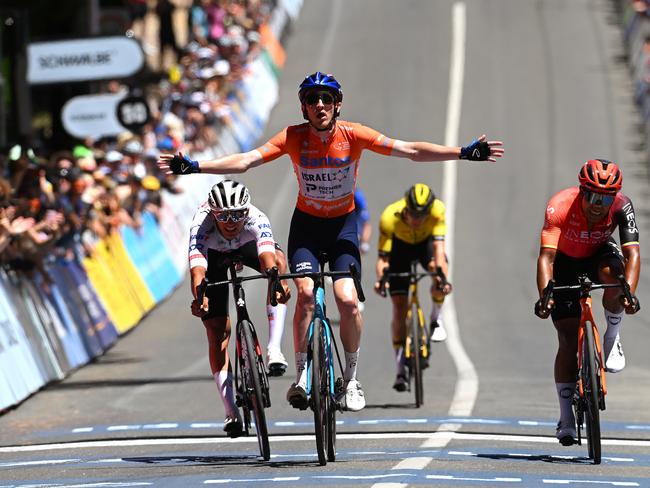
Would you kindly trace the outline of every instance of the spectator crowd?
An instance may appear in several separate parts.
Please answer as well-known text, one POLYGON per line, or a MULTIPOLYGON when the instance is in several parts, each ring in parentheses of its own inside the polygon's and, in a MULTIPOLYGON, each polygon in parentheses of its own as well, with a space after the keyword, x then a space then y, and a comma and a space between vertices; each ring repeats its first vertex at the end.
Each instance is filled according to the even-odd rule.
MULTIPOLYGON (((102 93, 143 94, 151 111, 151 118, 139 133, 126 132, 110 137, 88 138, 70 147, 35 151, 25 145, 13 144, 0 158, 0 261, 3 266, 25 274, 40 273, 47 283, 46 260, 53 256, 80 258, 91 255, 94 243, 123 225, 141 228, 141 214, 146 211, 158 215, 163 191, 176 192, 173 176, 161 174, 155 163, 160 152, 201 152, 218 144, 220 129, 231 123, 230 114, 238 98, 237 86, 246 74, 249 64, 261 54, 260 27, 269 20, 273 0, 196 0, 189 10, 189 42, 184 46, 177 46, 174 36, 169 34, 177 60, 161 77, 160 81, 143 86, 128 85, 116 80, 103 83, 102 93)), ((157 12, 162 16, 168 12, 168 1, 158 0, 157 12)))

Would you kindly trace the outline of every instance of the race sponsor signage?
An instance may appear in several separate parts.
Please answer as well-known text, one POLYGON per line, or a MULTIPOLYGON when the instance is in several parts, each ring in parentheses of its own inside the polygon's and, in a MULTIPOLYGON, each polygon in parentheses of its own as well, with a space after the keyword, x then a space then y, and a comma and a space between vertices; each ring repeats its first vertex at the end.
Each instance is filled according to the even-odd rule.
POLYGON ((117 36, 33 43, 27 47, 28 59, 27 81, 32 84, 40 84, 120 78, 127 77, 136 73, 143 66, 144 56, 138 41, 132 38, 117 36))
POLYGON ((124 93, 117 94, 82 95, 72 98, 66 102, 61 111, 61 116, 64 129, 71 135, 78 138, 84 138, 88 136, 98 137, 116 135, 126 130, 117 117, 117 108, 119 103, 124 97, 124 93))

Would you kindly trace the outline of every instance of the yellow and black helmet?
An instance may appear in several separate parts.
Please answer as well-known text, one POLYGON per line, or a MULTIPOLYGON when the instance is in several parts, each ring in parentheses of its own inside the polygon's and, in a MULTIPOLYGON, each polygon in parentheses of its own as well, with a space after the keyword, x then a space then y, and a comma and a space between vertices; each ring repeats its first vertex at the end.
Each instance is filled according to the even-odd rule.
POLYGON ((410 211, 416 214, 425 214, 429 213, 436 197, 430 187, 425 184, 417 183, 409 188, 405 195, 407 207, 410 211))

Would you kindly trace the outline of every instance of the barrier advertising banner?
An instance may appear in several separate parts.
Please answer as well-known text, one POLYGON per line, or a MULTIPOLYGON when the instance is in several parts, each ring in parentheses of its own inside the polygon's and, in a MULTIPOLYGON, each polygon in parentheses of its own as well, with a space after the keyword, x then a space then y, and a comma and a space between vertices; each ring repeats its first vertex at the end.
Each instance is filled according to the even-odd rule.
POLYGON ((116 330, 99 298, 96 294, 90 282, 86 273, 80 263, 75 260, 61 260, 60 265, 66 268, 69 277, 70 277, 79 297, 82 302, 90 321, 89 327, 95 332, 104 350, 108 349, 116 340, 118 336, 117 330, 116 330))

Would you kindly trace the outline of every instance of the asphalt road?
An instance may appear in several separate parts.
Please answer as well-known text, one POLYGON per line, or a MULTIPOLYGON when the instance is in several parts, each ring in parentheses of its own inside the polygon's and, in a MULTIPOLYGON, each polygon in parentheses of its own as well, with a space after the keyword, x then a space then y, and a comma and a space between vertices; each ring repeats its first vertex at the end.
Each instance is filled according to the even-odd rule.
MULTIPOLYGON (((184 285, 98 361, 36 395, 0 418, 0 486, 195 486, 214 483, 247 486, 520 486, 571 485, 650 486, 650 355, 650 323, 644 309, 650 301, 647 273, 642 272, 638 293, 643 311, 625 319, 622 334, 628 365, 624 372, 608 376, 607 410, 602 414, 603 464, 594 467, 586 458, 586 446, 561 447, 553 437, 558 413, 552 370, 556 341, 551 322, 538 320, 531 312, 536 298, 535 265, 545 203, 557 190, 575 184, 578 167, 586 158, 603 157, 620 163, 625 175, 624 190, 634 201, 643 242, 650 226, 649 185, 640 124, 614 12, 608 0, 517 0, 465 1, 459 11, 452 1, 403 0, 399 1, 307 2, 288 43, 288 62, 283 72, 279 106, 275 108, 266 136, 301 120, 295 89, 305 75, 318 69, 336 74, 345 92, 342 119, 358 121, 398 139, 466 143, 482 133, 505 142, 507 155, 497 163, 418 164, 364 153, 359 176, 376 224, 379 212, 415 181, 426 181, 450 204, 453 301, 445 305, 451 340, 435 347, 435 363, 425 374, 425 406, 415 410, 412 396, 392 391, 394 370, 388 321, 390 304, 371 292, 376 246, 364 258, 366 293, 365 323, 359 371, 369 405, 361 413, 340 415, 337 462, 322 468, 317 465, 310 413, 291 410, 283 398, 294 374, 271 381, 273 407, 266 412, 271 434, 272 461, 259 462, 255 438, 226 439, 221 430, 223 410, 209 373, 203 327, 189 313, 189 289, 184 285), (459 73, 453 38, 460 40, 463 70, 459 73)), ((255 204, 268 212, 280 242, 285 245, 296 189, 295 178, 287 157, 242 176, 251 189, 255 204)), ((261 336, 267 340, 263 309, 251 299, 263 289, 246 287, 252 314, 261 336)), ((285 354, 291 358, 291 334, 288 326, 283 342, 285 354)))

